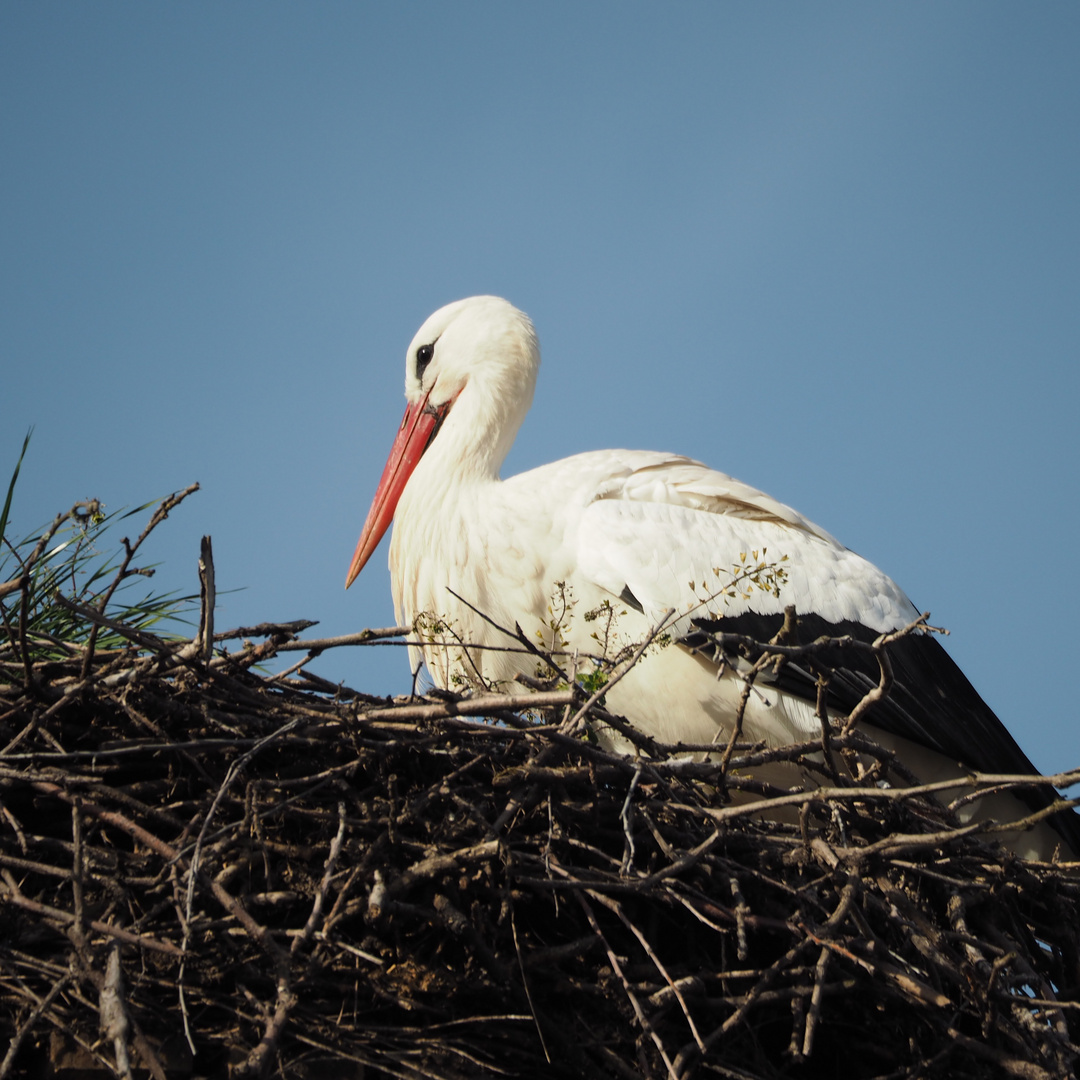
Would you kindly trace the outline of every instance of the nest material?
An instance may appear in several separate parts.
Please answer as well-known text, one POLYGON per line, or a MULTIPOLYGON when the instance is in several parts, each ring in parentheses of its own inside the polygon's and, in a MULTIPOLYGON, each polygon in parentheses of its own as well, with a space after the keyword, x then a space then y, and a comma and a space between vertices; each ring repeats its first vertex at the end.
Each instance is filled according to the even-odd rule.
MULTIPOLYGON (((265 644, 208 661, 201 647, 138 646, 127 652, 0 667, 0 797, 1 1003, 9 1047, 0 1075, 118 1075, 456 1078, 489 1077, 1070 1077, 1080 1049, 1080 867, 1017 860, 928 798, 837 778, 820 790, 768 793, 794 811, 787 818, 739 800, 763 761, 801 752, 736 746, 725 766, 645 744, 636 756, 612 755, 565 723, 585 700, 573 690, 538 695, 525 715, 504 698, 388 702, 330 688, 311 675, 262 677, 252 666, 288 643, 298 626, 259 628, 265 644)), ((583 719, 606 722, 598 702, 583 719)))

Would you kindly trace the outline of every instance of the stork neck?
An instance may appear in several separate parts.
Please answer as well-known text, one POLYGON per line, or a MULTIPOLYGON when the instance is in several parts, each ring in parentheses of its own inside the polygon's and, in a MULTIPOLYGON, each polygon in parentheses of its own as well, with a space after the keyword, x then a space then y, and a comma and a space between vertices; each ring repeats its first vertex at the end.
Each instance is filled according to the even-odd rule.
POLYGON ((518 406, 500 395, 485 392, 486 388, 471 382, 463 390, 451 410, 437 436, 417 466, 416 475, 423 473, 426 483, 451 486, 456 482, 491 482, 499 480, 500 470, 519 430, 529 404, 528 399, 518 406))

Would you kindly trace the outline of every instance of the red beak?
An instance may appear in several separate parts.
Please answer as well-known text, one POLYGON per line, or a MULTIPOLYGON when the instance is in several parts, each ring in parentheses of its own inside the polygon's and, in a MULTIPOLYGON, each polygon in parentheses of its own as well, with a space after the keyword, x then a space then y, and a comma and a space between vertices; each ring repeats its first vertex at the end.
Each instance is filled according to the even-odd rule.
POLYGON ((390 525, 403 490, 421 457, 434 438, 454 399, 438 407, 428 403, 430 394, 416 404, 410 404, 407 408, 383 472, 354 554, 346 579, 346 589, 350 586, 371 556, 390 525))

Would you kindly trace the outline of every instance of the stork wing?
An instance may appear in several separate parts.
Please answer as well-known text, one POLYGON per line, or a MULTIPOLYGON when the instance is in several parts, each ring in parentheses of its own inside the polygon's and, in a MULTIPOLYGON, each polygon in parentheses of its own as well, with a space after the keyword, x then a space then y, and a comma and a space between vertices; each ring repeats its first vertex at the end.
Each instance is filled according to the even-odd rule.
POLYGON ((727 618, 747 612, 774 615, 793 603, 799 613, 817 613, 829 622, 855 621, 881 633, 904 626, 918 614, 894 581, 792 509, 743 483, 684 458, 658 459, 625 474, 608 476, 581 517, 577 539, 577 566, 586 576, 618 597, 626 587, 647 616, 657 618, 674 607, 678 631, 687 631, 695 618, 727 618))
MULTIPOLYGON (((582 516, 578 546, 579 570, 614 596, 638 607, 654 623, 675 608, 674 634, 682 645, 719 662, 714 631, 744 634, 764 643, 782 627, 784 606, 795 605, 800 642, 846 635, 870 643, 881 633, 908 625, 918 611, 889 577, 789 508, 743 484, 685 459, 668 459, 608 480, 582 516), (759 587, 746 575, 763 563, 759 587)), ((933 635, 916 632, 890 647, 895 682, 889 694, 867 717, 872 724, 983 772, 1034 773, 1038 771, 933 635)), ((787 663, 771 681, 779 690, 815 701, 818 669, 829 674, 829 705, 844 715, 880 680, 878 664, 865 650, 836 646, 815 657, 814 665, 787 663)), ((1075 849, 1080 850, 1080 817, 1067 813, 1054 821, 1075 849)), ((1034 787, 1025 799, 1039 809, 1053 801, 1052 791, 1034 787)))

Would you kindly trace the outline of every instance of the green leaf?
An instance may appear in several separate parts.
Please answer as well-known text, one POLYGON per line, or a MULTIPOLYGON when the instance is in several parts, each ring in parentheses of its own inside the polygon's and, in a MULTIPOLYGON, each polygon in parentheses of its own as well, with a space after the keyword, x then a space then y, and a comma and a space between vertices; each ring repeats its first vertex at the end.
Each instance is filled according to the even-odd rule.
POLYGON ((0 512, 0 538, 5 537, 8 518, 14 490, 19 474, 33 431, 32 426, 25 436, 23 445, 10 482, 8 488, 2 512, 0 512))

